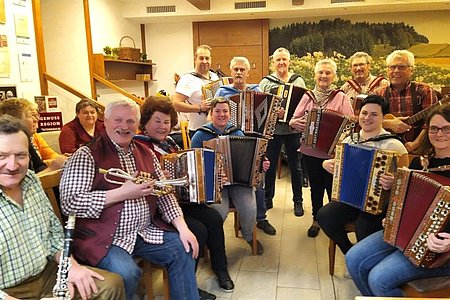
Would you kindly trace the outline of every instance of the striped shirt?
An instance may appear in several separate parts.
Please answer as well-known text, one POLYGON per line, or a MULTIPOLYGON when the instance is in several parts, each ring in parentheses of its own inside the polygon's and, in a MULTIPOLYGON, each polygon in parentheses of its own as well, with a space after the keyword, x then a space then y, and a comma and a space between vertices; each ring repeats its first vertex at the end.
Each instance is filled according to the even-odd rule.
MULTIPOLYGON (((48 261, 54 259, 54 255, 63 248, 63 229, 59 220, 54 213, 51 205, 47 197, 42 188, 39 180, 33 172, 29 170, 21 183, 23 203, 23 207, 19 205, 0 189, 0 289, 14 287, 30 277, 37 275, 43 271, 48 261)), ((0 299, 2 299, 7 295, 0 290, 0 299)))
MULTIPOLYGON (((67 162, 64 168, 60 186, 62 211, 66 214, 70 212, 76 212, 77 216, 83 218, 99 218, 105 206, 106 190, 91 190, 97 170, 95 162, 90 148, 83 146, 77 150, 67 162)), ((125 200, 118 227, 113 238, 112 244, 122 248, 131 254, 133 251, 137 236, 141 236, 147 243, 158 244, 163 244, 163 230, 153 224, 151 220, 148 202, 144 197, 136 199, 129 199, 125 200)), ((162 219, 168 223, 172 223, 175 218, 182 216, 182 212, 173 193, 157 198, 158 210, 162 213, 162 219)), ((129 151, 125 152, 120 146, 113 142, 117 152, 110 155, 119 155, 121 169, 132 175, 137 171, 134 157, 131 151, 134 145, 132 141, 130 145, 129 151)), ((156 174, 160 180, 164 177, 159 163, 155 163, 154 166, 156 174)), ((154 163, 158 161, 153 152, 153 157, 154 163)))

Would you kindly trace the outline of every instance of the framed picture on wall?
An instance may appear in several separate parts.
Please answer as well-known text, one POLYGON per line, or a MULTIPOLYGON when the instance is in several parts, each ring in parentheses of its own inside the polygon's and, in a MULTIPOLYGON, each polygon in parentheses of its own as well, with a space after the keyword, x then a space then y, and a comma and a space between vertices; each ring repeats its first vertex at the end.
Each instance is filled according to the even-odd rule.
POLYGON ((6 16, 5 5, 4 0, 0 0, 0 23, 5 24, 6 22, 6 16))

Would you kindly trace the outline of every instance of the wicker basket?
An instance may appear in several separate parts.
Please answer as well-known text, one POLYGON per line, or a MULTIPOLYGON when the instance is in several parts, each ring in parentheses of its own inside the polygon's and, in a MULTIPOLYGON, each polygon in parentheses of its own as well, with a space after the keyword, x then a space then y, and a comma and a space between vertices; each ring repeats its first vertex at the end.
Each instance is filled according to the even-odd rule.
POLYGON ((141 57, 141 53, 139 48, 135 48, 135 43, 134 39, 129 36, 125 36, 123 37, 122 37, 119 43, 119 46, 118 51, 119 49, 118 57, 119 59, 124 60, 139 61, 141 57), (133 48, 129 47, 122 47, 122 41, 126 38, 130 38, 133 43, 133 48))

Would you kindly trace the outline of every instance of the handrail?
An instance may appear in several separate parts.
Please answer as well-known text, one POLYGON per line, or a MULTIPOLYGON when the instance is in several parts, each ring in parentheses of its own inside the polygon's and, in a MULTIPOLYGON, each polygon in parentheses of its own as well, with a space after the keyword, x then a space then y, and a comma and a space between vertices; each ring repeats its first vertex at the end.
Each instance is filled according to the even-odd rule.
POLYGON ((93 73, 93 78, 111 89, 131 99, 140 105, 142 105, 144 102, 140 99, 130 94, 126 91, 116 85, 105 79, 97 74, 93 73))
POLYGON ((42 74, 44 75, 44 79, 49 81, 53 83, 63 89, 80 98, 85 98, 89 99, 93 101, 98 104, 102 112, 105 110, 105 106, 99 102, 85 95, 81 92, 71 87, 65 83, 45 72, 42 74))

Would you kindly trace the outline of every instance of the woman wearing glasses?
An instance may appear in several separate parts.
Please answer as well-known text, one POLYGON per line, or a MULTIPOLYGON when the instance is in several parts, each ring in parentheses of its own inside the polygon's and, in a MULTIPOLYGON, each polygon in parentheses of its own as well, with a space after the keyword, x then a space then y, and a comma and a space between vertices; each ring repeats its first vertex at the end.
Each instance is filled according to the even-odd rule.
MULTIPOLYGON (((399 297, 403 296, 400 286, 409 281, 417 279, 444 276, 450 276, 450 264, 437 268, 416 267, 400 250, 384 241, 383 231, 381 230, 364 239, 352 247, 346 254, 346 261, 348 270, 355 284, 364 296, 376 296, 399 297)), ((426 134, 419 148, 421 155, 428 157, 428 167, 432 168, 445 165, 450 165, 450 104, 439 107, 430 113, 427 122, 426 134)), ((442 253, 450 251, 450 222, 443 231, 434 235, 429 235, 427 239, 427 245, 430 250, 437 253, 442 253)), ((410 163, 410 169, 422 169, 419 156, 410 163)), ((393 176, 383 183, 385 187, 390 188, 393 182, 393 176)), ((442 171, 441 175, 450 177, 450 171, 442 171)))

